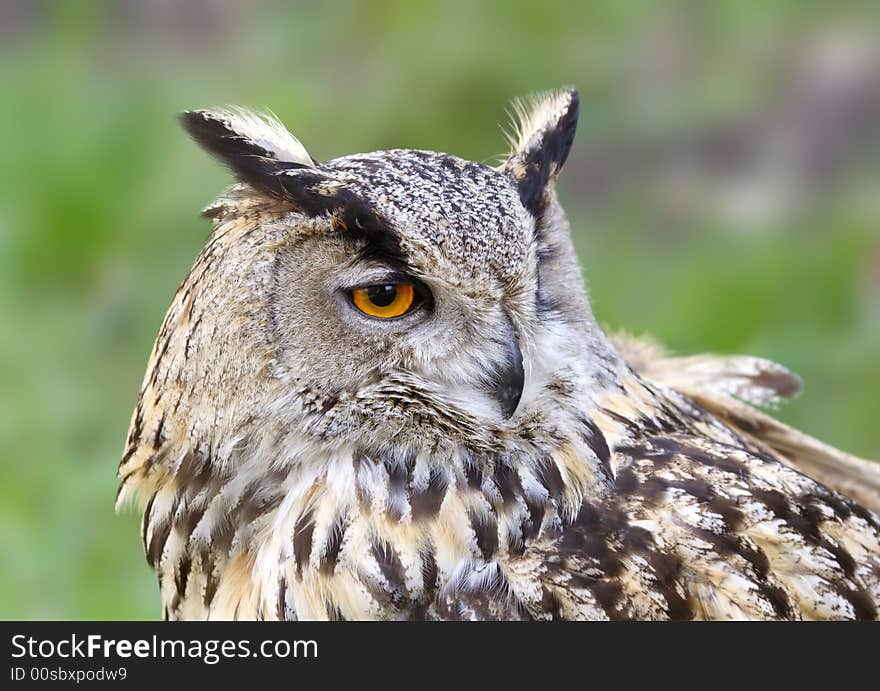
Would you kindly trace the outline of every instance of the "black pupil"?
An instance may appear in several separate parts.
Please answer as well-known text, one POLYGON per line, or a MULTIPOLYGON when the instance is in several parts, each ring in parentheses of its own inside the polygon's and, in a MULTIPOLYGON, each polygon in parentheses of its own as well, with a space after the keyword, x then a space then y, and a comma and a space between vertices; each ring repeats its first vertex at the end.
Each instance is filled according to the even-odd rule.
POLYGON ((395 285, 372 286, 366 289, 369 300, 375 305, 379 307, 386 307, 392 303, 395 299, 397 294, 397 289, 395 285))

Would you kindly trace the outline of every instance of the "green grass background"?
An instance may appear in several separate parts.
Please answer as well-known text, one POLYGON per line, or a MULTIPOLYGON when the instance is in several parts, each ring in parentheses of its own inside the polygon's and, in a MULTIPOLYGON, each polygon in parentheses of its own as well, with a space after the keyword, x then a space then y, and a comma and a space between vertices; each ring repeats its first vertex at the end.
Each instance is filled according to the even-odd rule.
MULTIPOLYGON (((578 139, 560 185, 598 317, 611 326, 652 333, 676 351, 749 352, 779 360, 805 377, 805 394, 778 413, 782 418, 854 453, 880 458, 880 191, 880 147, 876 128, 861 132, 834 174, 813 185, 783 213, 742 222, 722 211, 710 193, 692 190, 694 178, 684 178, 682 203, 661 156, 697 133, 772 115, 817 41, 840 35, 843 46, 878 43, 876 4, 749 0, 733 3, 517 2, 235 3, 5 2, 0 10, 0 558, 0 618, 155 618, 161 614, 155 582, 142 557, 136 514, 114 515, 115 471, 146 360, 169 299, 210 232, 198 211, 229 182, 227 174, 184 137, 173 115, 184 108, 233 103, 272 108, 319 158, 389 147, 428 148, 486 161, 505 149, 499 130, 510 97, 565 84, 579 86, 583 104, 578 139)), ((724 192, 729 181, 721 174, 714 188, 724 192)))

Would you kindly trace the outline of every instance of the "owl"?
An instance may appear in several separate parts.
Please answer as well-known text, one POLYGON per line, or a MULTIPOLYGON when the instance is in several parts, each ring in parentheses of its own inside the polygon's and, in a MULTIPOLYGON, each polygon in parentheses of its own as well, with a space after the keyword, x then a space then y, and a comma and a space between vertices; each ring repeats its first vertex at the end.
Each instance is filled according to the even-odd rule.
POLYGON ((275 118, 237 109, 186 111, 181 122, 196 142, 230 169, 238 181, 204 211, 214 231, 172 300, 151 354, 119 467, 118 507, 133 498, 143 505, 142 538, 148 564, 157 572, 165 619, 622 620, 877 619, 880 596, 880 473, 876 465, 836 451, 757 410, 796 393, 799 379, 776 363, 752 357, 671 357, 652 343, 604 333, 593 316, 555 186, 576 135, 578 92, 567 88, 517 104, 509 155, 496 168, 428 150, 389 150, 318 161, 275 118))

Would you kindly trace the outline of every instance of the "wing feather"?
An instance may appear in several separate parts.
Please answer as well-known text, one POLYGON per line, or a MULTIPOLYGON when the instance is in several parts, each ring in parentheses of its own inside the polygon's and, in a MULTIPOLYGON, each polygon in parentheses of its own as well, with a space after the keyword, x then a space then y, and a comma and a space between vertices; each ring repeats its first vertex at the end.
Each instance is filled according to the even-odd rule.
POLYGON ((777 363, 758 357, 702 355, 686 357, 671 357, 657 343, 645 338, 616 335, 614 341, 623 356, 633 369, 646 379, 672 389, 691 399, 756 444, 773 452, 789 465, 819 482, 855 500, 876 513, 880 513, 880 463, 864 460, 835 448, 776 420, 751 406, 775 406, 796 394, 800 387, 800 378, 777 363))

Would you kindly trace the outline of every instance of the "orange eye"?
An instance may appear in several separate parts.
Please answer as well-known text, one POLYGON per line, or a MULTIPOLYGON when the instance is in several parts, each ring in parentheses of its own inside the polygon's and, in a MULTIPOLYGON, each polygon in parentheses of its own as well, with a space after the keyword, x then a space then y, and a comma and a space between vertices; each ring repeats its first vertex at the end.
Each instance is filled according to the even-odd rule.
POLYGON ((404 283, 399 284, 379 285, 356 289, 352 291, 352 298, 355 305, 362 312, 370 316, 384 319, 388 319, 400 316, 406 313, 413 305, 415 293, 412 284, 404 283))

